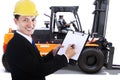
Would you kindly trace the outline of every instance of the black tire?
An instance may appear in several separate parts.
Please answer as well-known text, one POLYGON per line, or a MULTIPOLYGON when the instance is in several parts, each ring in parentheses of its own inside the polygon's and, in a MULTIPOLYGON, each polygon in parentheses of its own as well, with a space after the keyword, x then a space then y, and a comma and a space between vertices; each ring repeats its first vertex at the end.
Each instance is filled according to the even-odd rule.
POLYGON ((86 73, 96 73, 97 72, 103 67, 104 63, 104 57, 103 53, 100 49, 96 48, 88 48, 84 49, 80 55, 79 59, 78 60, 78 65, 81 70, 86 73))
POLYGON ((5 52, 2 57, 2 63, 4 67, 6 72, 10 72, 10 68, 7 61, 5 52))

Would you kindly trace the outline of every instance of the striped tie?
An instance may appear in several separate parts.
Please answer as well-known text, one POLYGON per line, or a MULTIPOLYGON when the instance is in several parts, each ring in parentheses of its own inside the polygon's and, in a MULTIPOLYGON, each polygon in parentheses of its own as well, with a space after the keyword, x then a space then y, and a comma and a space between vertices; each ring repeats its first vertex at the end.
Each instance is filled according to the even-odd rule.
POLYGON ((32 39, 32 46, 33 46, 36 53, 37 54, 39 54, 40 55, 38 50, 36 46, 34 41, 32 39))
POLYGON ((36 50, 36 46, 34 41, 32 39, 32 44, 35 50, 36 50))

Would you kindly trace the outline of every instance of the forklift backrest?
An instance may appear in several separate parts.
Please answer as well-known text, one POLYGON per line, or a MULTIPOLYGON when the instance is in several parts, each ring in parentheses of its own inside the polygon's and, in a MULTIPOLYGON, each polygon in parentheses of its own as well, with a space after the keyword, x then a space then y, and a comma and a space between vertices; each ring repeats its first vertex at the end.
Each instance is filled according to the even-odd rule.
POLYGON ((55 21, 55 22, 57 26, 58 32, 61 33, 61 26, 59 22, 59 20, 58 22, 56 18, 55 21))

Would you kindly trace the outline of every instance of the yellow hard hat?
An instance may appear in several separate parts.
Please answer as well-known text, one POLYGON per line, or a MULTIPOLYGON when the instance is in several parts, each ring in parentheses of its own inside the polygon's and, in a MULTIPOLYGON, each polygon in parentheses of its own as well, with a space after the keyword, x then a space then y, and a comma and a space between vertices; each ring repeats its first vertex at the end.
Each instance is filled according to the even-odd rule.
POLYGON ((17 15, 30 16, 37 16, 38 14, 38 10, 37 12, 36 7, 34 3, 30 0, 20 0, 16 3, 14 11, 14 15, 16 15, 17 13, 17 15))

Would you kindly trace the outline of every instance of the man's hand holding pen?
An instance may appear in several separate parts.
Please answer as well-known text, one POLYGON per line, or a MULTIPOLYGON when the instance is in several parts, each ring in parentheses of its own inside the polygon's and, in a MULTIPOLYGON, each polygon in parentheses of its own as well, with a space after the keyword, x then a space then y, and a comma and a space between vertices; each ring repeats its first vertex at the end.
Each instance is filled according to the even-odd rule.
POLYGON ((66 50, 65 54, 67 57, 69 59, 75 55, 76 53, 76 45, 74 44, 69 44, 66 50))

